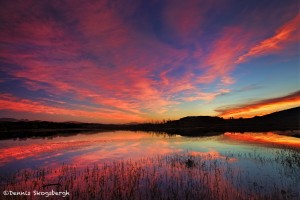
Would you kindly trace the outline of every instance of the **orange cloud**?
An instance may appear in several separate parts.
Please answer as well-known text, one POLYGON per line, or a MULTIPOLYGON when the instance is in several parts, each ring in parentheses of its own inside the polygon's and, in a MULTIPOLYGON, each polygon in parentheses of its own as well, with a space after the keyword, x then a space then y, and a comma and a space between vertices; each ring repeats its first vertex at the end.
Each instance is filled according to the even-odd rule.
POLYGON ((221 36, 216 40, 212 46, 212 51, 205 57, 205 61, 202 65, 204 72, 198 79, 198 83, 211 83, 219 78, 222 85, 230 85, 235 82, 234 78, 230 77, 230 73, 236 68, 236 65, 246 61, 249 57, 258 56, 271 52, 274 50, 282 49, 284 44, 288 42, 294 41, 298 41, 300 38, 300 16, 299 14, 291 20, 287 22, 276 31, 275 35, 268 39, 264 40, 257 45, 251 48, 251 40, 257 33, 254 31, 249 30, 238 27, 228 27, 223 30, 221 36), (244 52, 247 51, 247 53, 242 55, 241 56, 241 52, 244 52))
POLYGON ((120 121, 143 121, 146 119, 136 115, 119 111, 115 110, 94 108, 88 108, 93 111, 69 109, 50 106, 42 104, 38 102, 26 99, 21 99, 8 95, 2 95, 0 101, 0 110, 9 110, 19 112, 40 113, 54 115, 78 116, 93 119, 114 119, 120 121))
MULTIPOLYGON (((173 92, 167 93, 168 90, 160 89, 161 81, 154 80, 153 70, 156 70, 163 65, 184 56, 180 50, 173 49, 167 45, 160 43, 155 36, 143 36, 133 31, 129 26, 125 25, 118 14, 117 10, 105 8, 105 3, 99 3, 93 4, 88 3, 81 5, 71 6, 70 14, 74 14, 79 24, 83 31, 82 35, 85 39, 85 44, 81 45, 82 40, 76 40, 57 24, 54 20, 45 21, 38 19, 33 19, 30 24, 23 21, 16 25, 17 32, 24 34, 19 36, 17 41, 11 40, 9 34, 4 35, 5 40, 16 44, 25 42, 43 49, 38 51, 31 49, 27 52, 9 49, 1 50, 1 54, 11 63, 22 66, 22 69, 16 68, 5 69, 6 73, 22 81, 24 86, 28 89, 36 91, 41 90, 45 91, 49 94, 54 94, 58 96, 67 96, 71 95, 74 99, 92 103, 102 106, 137 114, 144 114, 144 109, 155 113, 167 108, 178 103, 170 98, 173 92), (99 55, 106 58, 100 60, 93 59, 87 59, 85 56, 97 57, 99 55), (57 39, 60 42, 52 42, 52 37, 57 39), (41 31, 36 30, 43 23, 41 31), (96 44, 94 41, 100 39, 102 40, 96 44), (103 12, 98 12, 100 7, 103 12), (113 69, 108 66, 114 65, 113 69), (84 12, 84 10, 89 10, 89 12, 84 12), (106 52, 111 52, 108 56, 106 52), (44 30, 45 25, 48 29, 44 30), (142 42, 143 46, 139 47, 142 42), (78 48, 80 45, 82 49, 78 48)), ((75 0, 74 4, 79 3, 75 0)))
POLYGON ((243 105, 233 106, 234 107, 216 109, 215 111, 220 112, 219 116, 227 118, 228 117, 250 117, 268 114, 276 111, 290 108, 300 106, 300 90, 285 96, 258 101, 251 103, 243 105))
MULTIPOLYGON (((0 42, 4 43, 7 47, 1 49, 1 55, 8 67, 3 67, 4 74, 15 79, 14 83, 33 91, 42 91, 48 99, 54 94, 59 99, 70 99, 85 104, 91 104, 110 109, 116 112, 128 113, 141 116, 159 115, 168 110, 183 102, 188 102, 196 100, 209 101, 217 97, 221 90, 228 90, 227 86, 233 84, 235 80, 231 73, 236 67, 236 62, 243 52, 247 52, 253 45, 250 41, 259 36, 261 31, 252 31, 238 24, 229 26, 225 22, 220 28, 217 24, 218 31, 208 35, 206 28, 209 23, 204 17, 211 9, 215 11, 222 10, 227 2, 214 2, 190 1, 186 2, 180 1, 159 3, 133 4, 125 2, 107 3, 110 1, 93 2, 67 1, 35 4, 35 1, 27 1, 23 5, 5 4, 0 15, 8 28, 4 28, 1 32, 0 42), (142 15, 138 10, 146 5, 153 6, 159 6, 158 13, 154 13, 147 9, 142 15), (209 87, 209 91, 204 93, 203 84, 209 84, 217 82, 216 88, 209 87), (51 7, 61 14, 47 13, 46 7, 51 7), (137 20, 134 16, 139 16, 137 20)), ((291 22, 282 28, 277 37, 282 38, 292 34, 287 31, 294 26, 295 22, 291 22)), ((67 100, 65 106, 70 105, 67 100)))
POLYGON ((286 23, 278 29, 277 30, 275 34, 271 37, 262 41, 258 44, 252 48, 245 54, 239 57, 236 62, 238 64, 246 61, 249 57, 258 56, 277 50, 281 49, 284 42, 285 43, 291 41, 298 41, 300 38, 300 14, 299 14, 291 20, 286 23))

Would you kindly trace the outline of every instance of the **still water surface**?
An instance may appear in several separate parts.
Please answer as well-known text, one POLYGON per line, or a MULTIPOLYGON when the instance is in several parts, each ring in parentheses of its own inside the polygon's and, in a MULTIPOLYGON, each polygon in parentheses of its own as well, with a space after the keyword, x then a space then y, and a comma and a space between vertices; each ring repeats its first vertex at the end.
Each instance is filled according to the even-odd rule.
POLYGON ((66 137, 31 138, 20 140, 0 140, 0 184, 3 190, 20 190, 29 191, 36 188, 43 191, 50 189, 43 186, 52 183, 61 183, 63 188, 67 188, 71 193, 72 198, 91 199, 89 198, 110 199, 120 195, 126 199, 128 194, 132 199, 151 199, 153 195, 161 199, 169 199, 175 193, 178 198, 182 199, 189 195, 194 199, 198 199, 199 195, 203 195, 210 199, 300 199, 300 182, 300 138, 289 137, 272 132, 262 133, 232 133, 228 132, 220 135, 201 137, 190 137, 153 133, 125 131, 118 131, 114 132, 83 133, 66 137), (91 173, 87 166, 91 167, 91 173), (12 175, 16 172, 16 176, 12 175), (6 180, 10 180, 7 184, 6 180))
POLYGON ((79 167, 96 163, 100 163, 118 160, 135 159, 167 154, 184 152, 210 154, 220 157, 224 154, 233 153, 253 153, 253 151, 260 155, 271 157, 283 146, 300 149, 300 138, 290 137, 276 134, 272 132, 262 133, 227 133, 215 136, 199 137, 186 137, 178 135, 171 135, 142 132, 122 131, 114 131, 116 132, 84 133, 66 137, 54 137, 19 140, 19 139, 11 140, 13 139, 0 141, 0 175, 12 173, 18 170, 26 168, 33 169, 41 167, 65 164, 73 164, 79 167))

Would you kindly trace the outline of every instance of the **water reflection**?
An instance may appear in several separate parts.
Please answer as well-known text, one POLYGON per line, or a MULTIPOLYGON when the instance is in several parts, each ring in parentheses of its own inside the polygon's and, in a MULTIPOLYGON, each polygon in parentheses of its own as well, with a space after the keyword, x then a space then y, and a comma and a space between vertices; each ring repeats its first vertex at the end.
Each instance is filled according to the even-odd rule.
POLYGON ((97 133, 99 134, 87 135, 81 134, 67 138, 61 137, 54 138, 50 140, 40 139, 31 139, 19 141, 1 141, 0 143, 5 143, 7 146, 0 148, 0 166, 11 165, 17 165, 22 161, 27 161, 34 166, 38 166, 47 164, 56 160, 62 162, 80 164, 95 163, 99 161, 105 161, 117 159, 133 158, 152 155, 169 153, 179 151, 167 140, 171 138, 180 138, 177 136, 167 137, 141 132, 117 131, 118 132, 97 133))
POLYGON ((172 135, 154 134, 143 132, 117 131, 115 132, 103 132, 95 134, 80 134, 68 137, 58 137, 51 139, 4 140, 0 142, 0 169, 10 168, 11 167, 15 168, 28 166, 32 167, 36 167, 48 165, 53 162, 58 163, 71 163, 79 165, 83 165, 121 159, 133 159, 156 155, 160 155, 177 152, 191 151, 195 154, 202 154, 209 153, 212 155, 220 156, 219 154, 233 149, 245 151, 253 148, 251 144, 256 144, 263 146, 271 144, 284 145, 300 148, 300 139, 276 134, 271 132, 265 133, 232 133, 228 132, 223 135, 207 137, 184 137, 177 135, 172 135))
POLYGON ((188 153, 193 156, 197 156, 204 157, 206 161, 207 160, 220 160, 224 159, 228 161, 229 162, 233 162, 237 161, 237 158, 225 156, 214 150, 210 150, 212 151, 204 152, 199 152, 193 151, 188 153))
POLYGON ((281 191, 287 191, 287 188, 294 188, 300 175, 296 173, 300 166, 295 153, 299 153, 300 147, 299 139, 275 134, 271 132, 265 133, 227 133, 223 135, 207 137, 188 137, 154 134, 143 132, 119 131, 93 134, 83 134, 67 137, 58 137, 51 139, 36 139, 0 141, 0 176, 23 169, 27 169, 25 177, 24 171, 20 171, 19 176, 20 182, 9 186, 23 188, 32 187, 31 183, 43 190, 50 189, 41 186, 50 183, 55 183, 59 181, 59 177, 64 177, 64 187, 71 188, 75 199, 76 194, 86 194, 88 188, 96 182, 101 184, 94 187, 95 195, 98 191, 102 198, 111 197, 113 188, 117 188, 126 185, 120 191, 126 190, 121 195, 130 195, 133 188, 137 197, 150 195, 163 195, 158 197, 166 198, 161 190, 176 191, 180 197, 185 198, 184 190, 189 191, 191 195, 207 195, 211 197, 228 199, 237 198, 254 198, 266 195, 266 191, 274 192, 273 184, 280 185, 276 190, 281 191), (292 147, 298 151, 283 148, 283 145, 292 147), (247 196, 251 188, 252 196, 247 196))
POLYGON ((281 145, 300 148, 300 138, 286 136, 284 135, 279 135, 272 132, 258 133, 249 132, 247 133, 235 133, 227 132, 223 135, 225 136, 225 140, 242 142, 246 143, 250 143, 266 145, 281 145))
MULTIPOLYGON (((89 166, 81 169, 76 166, 70 166, 66 165, 34 170, 22 171, 17 174, 14 180, 5 187, 6 190, 13 190, 20 189, 30 191, 35 189, 41 191, 49 191, 53 189, 60 191, 63 188, 67 188, 70 192, 73 199, 114 199, 118 196, 118 199, 174 199, 175 197, 179 199, 203 199, 273 199, 273 197, 282 197, 282 199, 288 199, 285 197, 299 197, 299 193, 297 190, 297 185, 299 177, 297 165, 290 170, 281 171, 285 164, 279 159, 284 159, 292 152, 286 151, 287 154, 280 155, 273 159, 259 156, 254 153, 250 154, 226 155, 222 155, 217 152, 212 151, 210 152, 194 152, 175 154, 169 154, 164 156, 146 157, 135 160, 130 160, 111 162, 107 164, 89 166), (248 170, 244 167, 237 167, 241 160, 248 160, 251 158, 254 169, 248 170), (239 158, 231 160, 233 155, 239 158), (267 170, 271 165, 273 170, 267 170)), ((293 160, 292 165, 296 164, 293 160)))
MULTIPOLYGON (((83 165, 108 161, 113 160, 127 159, 128 158, 133 159, 156 155, 161 155, 176 152, 192 151, 195 154, 202 154, 209 153, 216 156, 222 153, 233 150, 245 151, 253 149, 252 144, 263 146, 271 144, 284 145, 300 148, 300 139, 276 134, 271 132, 265 133, 232 133, 228 132, 223 135, 207 137, 184 137, 176 135, 167 135, 142 132, 120 131, 114 132, 103 132, 95 134, 82 134, 66 137, 58 137, 51 139, 6 140, 0 142, 0 170, 18 168, 48 166, 53 163, 70 163, 79 165, 83 165)), ((262 148, 262 152, 267 150, 262 148)))

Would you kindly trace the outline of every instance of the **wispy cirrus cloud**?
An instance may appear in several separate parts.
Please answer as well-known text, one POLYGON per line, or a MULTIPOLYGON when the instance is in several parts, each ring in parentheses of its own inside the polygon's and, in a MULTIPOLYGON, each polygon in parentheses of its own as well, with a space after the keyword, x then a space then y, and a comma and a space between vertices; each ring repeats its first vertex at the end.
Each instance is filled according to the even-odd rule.
POLYGON ((186 2, 181 1, 169 1, 164 8, 163 13, 163 22, 164 28, 167 32, 171 32, 174 34, 169 34, 169 39, 175 46, 175 44, 181 47, 195 43, 195 39, 200 36, 202 31, 201 28, 204 21, 204 15, 212 5, 206 4, 206 5, 202 2, 193 0, 186 2))
POLYGON ((101 108, 91 107, 87 110, 88 109, 70 109, 62 107, 52 106, 40 103, 39 101, 35 101, 27 99, 21 99, 16 97, 9 94, 2 94, 0 100, 0 110, 7 110, 19 112, 41 113, 43 114, 56 115, 73 116, 86 118, 95 120, 96 119, 113 119, 120 122, 125 121, 123 120, 141 121, 146 120, 138 115, 134 114, 129 114, 125 112, 109 109, 105 109, 101 108))
POLYGON ((229 85, 234 83, 234 79, 230 76, 230 72, 237 66, 233 63, 238 56, 247 46, 247 40, 249 40, 249 34, 245 34, 245 31, 237 27, 226 27, 222 32, 222 36, 215 40, 214 44, 212 46, 211 51, 205 58, 205 60, 202 66, 204 73, 198 79, 198 83, 211 83, 219 77, 224 85, 229 85), (238 42, 236 41, 238 37, 238 42))
POLYGON ((252 57, 262 56, 262 55, 281 50, 286 43, 291 42, 299 41, 300 37, 300 14, 294 17, 294 18, 287 22, 279 28, 276 31, 274 35, 262 41, 258 44, 251 48, 249 50, 246 54, 242 55, 237 59, 236 63, 240 63, 244 62, 252 57))
POLYGON ((252 44, 251 39, 255 33, 253 32, 248 32, 248 30, 237 27, 226 28, 223 32, 221 37, 217 40, 215 42, 212 53, 207 56, 207 59, 203 66, 210 66, 204 74, 204 75, 199 78, 199 82, 213 82, 216 78, 221 77, 221 82, 227 85, 233 84, 235 82, 233 78, 229 76, 230 72, 236 68, 237 64, 244 62, 248 59, 270 53, 275 50, 281 50, 284 48, 284 44, 293 41, 299 40, 300 30, 300 15, 298 15, 277 29, 275 34, 271 37, 260 42, 253 47, 251 47, 252 44), (241 53, 247 50, 247 53, 243 54, 241 53))
POLYGON ((59 27, 55 19, 43 20, 43 16, 32 19, 30 23, 23 22, 16 25, 15 31, 24 33, 14 43, 24 43, 33 47, 24 52, 12 47, 7 49, 2 52, 5 59, 21 67, 4 70, 9 74, 23 81, 27 88, 33 90, 45 90, 51 94, 62 95, 68 94, 78 99, 86 99, 101 105, 133 113, 141 114, 141 110, 150 110, 154 112, 162 110, 164 107, 179 104, 172 98, 173 94, 195 87, 186 77, 178 78, 170 78, 172 86, 160 88, 161 84, 164 80, 153 79, 154 73, 165 64, 171 64, 178 62, 178 58, 173 58, 177 54, 186 56, 185 53, 160 43, 150 36, 146 37, 134 32, 128 27, 124 25, 115 10, 103 7, 99 13, 99 4, 93 5, 89 3, 80 8, 71 7, 70 13, 76 12, 76 16, 79 20, 77 26, 81 27, 82 34, 80 40, 74 40, 74 35, 70 36, 68 31, 59 27), (42 27, 40 24, 51 25, 42 31, 35 31, 36 27, 42 27), (91 41, 96 38, 101 38, 101 42, 95 44, 91 41), (141 41, 148 48, 140 48, 141 41), (51 38, 56 38, 58 42, 51 42, 51 38), (102 26, 95 26, 97 21, 102 26), (83 46, 82 39, 87 44, 83 46), (87 14, 86 10, 91 10, 87 14), (96 56, 100 55, 99 60, 96 56), (105 51, 110 53, 106 55, 105 51))
MULTIPOLYGON (((132 3, 120 1, 88 1, 84 2, 75 0, 59 2, 42 2, 26 1, 26 3, 17 3, 5 2, 0 12, 1 22, 0 43, 5 48, 0 49, 1 73, 14 79, 14 84, 37 95, 45 95, 27 100, 45 105, 38 99, 58 97, 55 101, 65 101, 63 105, 51 105, 51 109, 57 108, 55 112, 67 114, 68 107, 71 103, 67 99, 77 101, 82 103, 81 107, 93 105, 113 113, 119 113, 147 118, 162 116, 167 110, 175 108, 182 103, 198 102, 211 102, 222 94, 235 90, 229 87, 234 85, 237 81, 233 73, 240 63, 248 61, 253 57, 270 53, 268 44, 275 43, 280 46, 287 41, 294 41, 298 17, 284 24, 274 23, 277 30, 254 29, 256 23, 266 15, 262 12, 257 19, 252 16, 240 19, 234 20, 229 12, 231 6, 226 0, 221 2, 190 1, 186 2, 180 1, 171 2, 167 1, 136 1, 132 3), (266 40, 260 37, 266 33, 277 33, 271 38, 266 40), (244 23, 250 20, 252 26, 246 29, 244 23), (229 18, 219 21, 220 13, 229 18), (63 111, 58 109, 67 109, 63 111)), ((21 93, 16 90, 9 92, 20 99, 27 99, 22 97, 21 93)), ((80 114, 88 117, 88 112, 80 114)), ((1 83, 9 82, 2 79, 1 83)), ((114 115, 100 115, 109 117, 114 115)), ((68 112, 71 117, 73 112, 68 112)))

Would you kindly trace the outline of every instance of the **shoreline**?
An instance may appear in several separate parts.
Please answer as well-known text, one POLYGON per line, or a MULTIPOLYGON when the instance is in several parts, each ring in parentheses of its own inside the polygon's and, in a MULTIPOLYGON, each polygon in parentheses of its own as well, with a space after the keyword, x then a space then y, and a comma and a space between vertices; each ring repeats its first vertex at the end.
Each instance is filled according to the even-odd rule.
POLYGON ((212 136, 219 135, 223 134, 227 132, 239 133, 254 132, 273 132, 279 135, 283 135, 293 137, 300 138, 300 129, 295 129, 285 128, 278 129, 262 127, 261 128, 235 127, 227 127, 226 129, 218 127, 210 127, 212 128, 204 127, 180 128, 148 128, 150 127, 144 129, 135 127, 123 127, 121 128, 74 128, 67 128, 39 129, 13 129, 5 131, 0 131, 0 140, 11 139, 16 139, 18 138, 23 139, 28 138, 51 137, 56 137, 60 136, 65 137, 76 135, 81 133, 88 134, 93 134, 101 132, 118 131, 137 131, 152 132, 160 134, 178 135, 185 136, 193 137, 204 136, 212 136))

